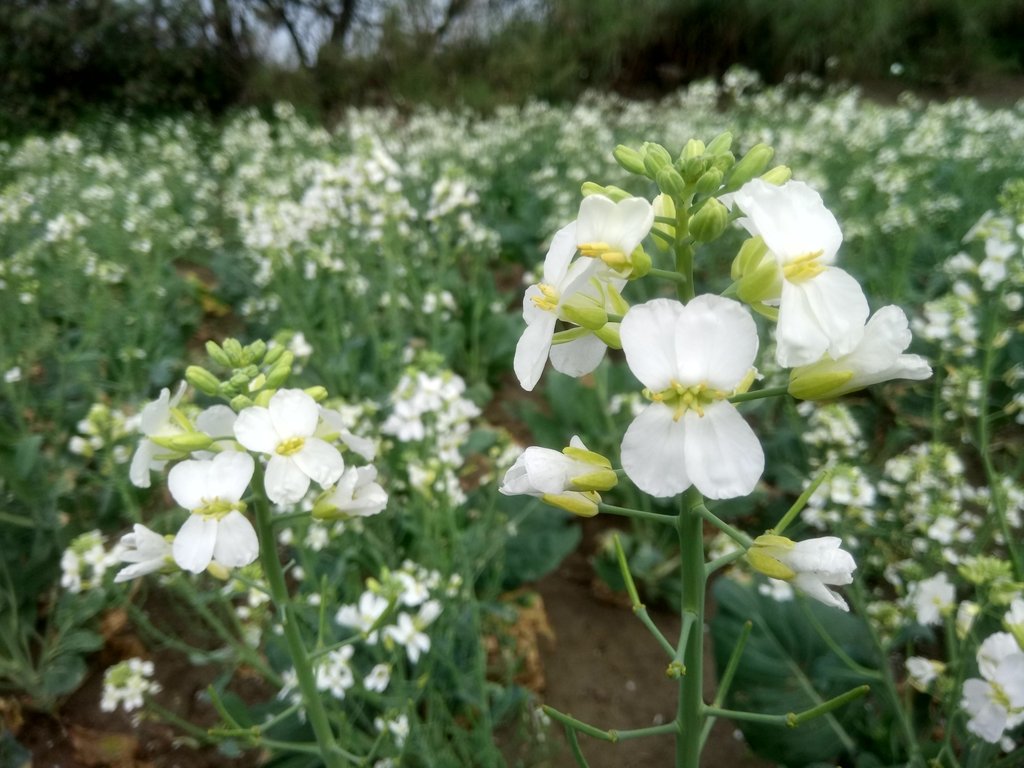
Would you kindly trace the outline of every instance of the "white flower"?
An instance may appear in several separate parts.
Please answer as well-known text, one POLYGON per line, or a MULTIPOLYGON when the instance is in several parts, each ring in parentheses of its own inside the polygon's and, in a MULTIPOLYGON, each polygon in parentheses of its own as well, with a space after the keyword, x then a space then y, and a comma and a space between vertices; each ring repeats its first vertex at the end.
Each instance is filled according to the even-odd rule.
POLYGON ((338 624, 355 628, 367 636, 367 641, 374 645, 377 640, 377 631, 370 633, 371 628, 376 624, 387 609, 389 604, 387 600, 370 591, 365 591, 360 597, 358 605, 351 605, 341 606, 336 615, 335 619, 338 624))
POLYGON ((376 481, 377 471, 372 465, 363 467, 347 467, 335 486, 324 494, 323 498, 317 501, 313 513, 315 517, 333 519, 339 517, 367 517, 375 515, 382 511, 387 505, 388 495, 376 481))
POLYGON ((934 577, 912 584, 908 596, 908 601, 914 610, 917 622, 922 625, 936 625, 942 623, 942 614, 953 607, 955 596, 955 589, 945 573, 939 573, 934 577))
POLYGON ((980 645, 977 654, 977 662, 983 679, 973 678, 965 680, 961 705, 971 717, 966 726, 969 731, 990 743, 998 743, 1005 732, 1024 722, 1024 653, 1011 634, 1003 632, 993 634, 980 645))
POLYGON ((847 273, 833 265, 843 237, 834 216, 825 207, 819 194, 802 182, 791 181, 779 186, 755 178, 735 193, 734 202, 747 216, 739 221, 753 236, 760 236, 776 260, 781 279, 781 290, 777 334, 777 363, 784 368, 811 364, 827 353, 835 359, 850 353, 859 342, 868 313, 868 306, 860 285, 847 273))
POLYGON ((259 542, 252 524, 241 512, 246 507, 241 501, 254 472, 254 461, 247 452, 224 452, 209 460, 187 460, 175 465, 169 474, 168 487, 176 502, 192 512, 175 537, 172 548, 173 557, 180 567, 199 574, 213 561, 227 568, 241 567, 252 563, 259 555, 259 542))
POLYGON ((319 690, 331 692, 336 698, 341 699, 345 697, 346 691, 354 685, 355 680, 350 664, 350 660, 354 652, 353 646, 346 645, 327 654, 326 658, 319 662, 316 669, 316 685, 319 690))
POLYGON ((150 488, 150 471, 162 471, 168 460, 160 456, 163 449, 146 437, 168 437, 181 434, 185 431, 183 427, 172 419, 172 410, 177 407, 185 392, 186 384, 182 382, 173 398, 167 388, 162 389, 158 399, 146 405, 141 412, 140 431, 146 436, 140 441, 132 460, 129 470, 129 478, 135 487, 150 488))
POLYGON ((945 663, 917 656, 913 656, 906 659, 905 664, 910 682, 915 687, 922 691, 926 690, 937 677, 945 671, 945 663))
POLYGON ((578 436, 573 436, 568 447, 560 452, 542 447, 528 447, 505 474, 499 490, 503 495, 530 495, 541 499, 545 502, 582 516, 591 516, 596 513, 600 497, 595 491, 610 489, 616 485, 617 478, 608 459, 589 450, 578 436))
POLYGON ((365 677, 363 683, 364 687, 368 690, 380 693, 384 691, 388 686, 390 682, 390 665, 381 663, 374 666, 365 677))
POLYGON ((791 373, 789 391, 795 397, 803 399, 820 399, 837 397, 882 382, 894 379, 924 380, 933 373, 926 359, 918 355, 902 354, 911 342, 911 334, 906 316, 900 307, 889 305, 877 311, 867 322, 861 340, 851 352, 834 360, 826 357, 810 365, 797 367, 791 373))
POLYGON ((122 549, 119 554, 120 561, 132 564, 121 569, 114 578, 116 584, 157 571, 174 563, 171 543, 163 536, 152 531, 142 524, 135 524, 132 533, 126 534, 121 538, 122 549))
POLYGON ((703 294, 685 306, 674 300, 657 299, 632 308, 622 321, 621 338, 628 365, 635 376, 646 386, 645 394, 652 402, 631 424, 622 440, 621 457, 626 474, 641 490, 659 497, 673 496, 693 485, 705 496, 718 499, 747 495, 753 490, 764 468, 764 456, 758 439, 727 398, 750 372, 758 347, 756 327, 748 312, 737 301, 703 294))
POLYGON ((419 622, 413 619, 409 614, 401 613, 398 617, 397 624, 386 627, 384 631, 386 637, 395 643, 405 648, 409 661, 413 664, 417 663, 422 653, 428 652, 431 646, 431 642, 429 636, 420 631, 419 622))
POLYGON ((153 662, 139 658, 132 658, 121 662, 107 669, 104 674, 101 708, 104 712, 112 712, 120 705, 126 713, 142 707, 145 695, 159 692, 162 686, 150 679, 154 673, 153 662))
POLYGON ((840 548, 841 540, 837 537, 822 537, 795 542, 783 536, 765 534, 758 537, 747 553, 748 560, 755 569, 773 578, 785 580, 809 596, 827 605, 848 611, 848 607, 844 599, 826 585, 843 585, 851 583, 856 564, 852 556, 840 548))
POLYGON ((608 310, 622 314, 624 307, 618 292, 625 283, 625 277, 606 268, 603 262, 613 263, 620 257, 626 262, 649 231, 653 222, 653 210, 648 202, 640 198, 629 198, 615 203, 603 196, 593 195, 582 200, 577 220, 559 230, 554 236, 544 262, 542 281, 527 288, 523 303, 523 316, 527 326, 517 345, 513 367, 523 388, 531 391, 539 379, 549 355, 554 369, 571 376, 581 376, 592 371, 600 363, 607 347, 606 342, 590 331, 603 328, 608 310), (577 326, 559 343, 553 343, 556 323, 561 320, 577 326), (578 247, 593 258, 582 258, 572 262, 578 247))
POLYGON ((357 436, 347 428, 348 420, 345 415, 338 410, 320 406, 321 423, 315 435, 330 443, 337 437, 350 449, 368 461, 373 461, 376 453, 376 445, 372 439, 357 436))
POLYGON ((374 727, 378 732, 382 732, 386 730, 390 732, 397 748, 402 749, 410 731, 408 719, 406 715, 403 714, 391 719, 386 720, 379 716, 374 719, 374 727))
POLYGON ((318 426, 320 414, 319 407, 311 396, 299 389, 283 389, 274 394, 266 408, 255 406, 244 409, 238 416, 234 426, 236 439, 248 449, 270 455, 265 477, 265 488, 268 498, 276 504, 288 504, 297 502, 305 495, 312 479, 324 488, 338 481, 344 469, 344 462, 338 449, 314 435, 318 426))

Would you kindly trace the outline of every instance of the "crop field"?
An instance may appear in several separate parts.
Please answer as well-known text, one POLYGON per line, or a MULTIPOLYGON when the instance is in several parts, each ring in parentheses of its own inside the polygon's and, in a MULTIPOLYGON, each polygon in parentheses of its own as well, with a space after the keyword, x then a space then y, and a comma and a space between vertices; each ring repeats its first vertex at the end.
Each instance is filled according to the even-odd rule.
MULTIPOLYGON (((768 88, 740 69, 653 103, 593 94, 566 108, 537 103, 480 114, 430 110, 351 109, 331 130, 309 123, 288 104, 223 120, 92 121, 77 131, 0 144, 0 667, 3 765, 34 752, 37 765, 58 764, 33 731, 91 690, 95 732, 123 734, 93 765, 170 765, 170 743, 197 756, 187 765, 564 766, 615 746, 600 743, 615 723, 584 724, 549 708, 528 675, 536 642, 534 585, 580 545, 582 525, 600 542, 588 555, 595 581, 688 618, 687 556, 660 520, 678 508, 634 480, 622 435, 659 394, 634 368, 626 322, 599 365, 575 378, 548 368, 525 392, 512 362, 532 310, 526 286, 551 282, 543 261, 556 232, 579 215, 584 193, 655 200, 660 185, 615 160, 614 148, 662 144, 672 157, 741 158, 760 143, 821 197, 843 234, 837 264, 863 286, 871 311, 898 305, 932 374, 888 381, 835 398, 787 395, 767 307, 755 317, 762 349, 752 393, 733 397, 763 447, 764 469, 744 499, 704 492, 711 512, 696 526, 717 611, 708 624, 722 693, 701 710, 705 722, 736 712, 822 714, 791 729, 758 717, 735 717, 748 749, 773 765, 1021 766, 1024 731, 1024 104, 990 109, 967 99, 929 104, 907 95, 891 106, 802 78, 768 88), (840 591, 848 613, 805 597, 787 575, 740 556, 808 490, 790 535, 839 537, 857 569, 840 591), (511 496, 511 469, 529 445, 561 450, 575 435, 616 472, 592 507, 534 490, 511 496), (176 674, 203 669, 191 699, 174 696, 176 674), (281 426, 287 412, 310 426, 293 434, 281 426), (246 492, 251 477, 265 478, 265 492, 246 492), (778 397, 750 396, 783 385, 778 397)), ((736 295, 738 253, 749 235, 728 196, 720 229, 701 241, 691 268, 703 293, 736 295)), ((654 233, 642 242, 654 269, 617 287, 627 307, 678 294, 677 262, 654 233)), ((684 741, 671 722, 651 726, 653 738, 684 741)), ((709 194, 729 194, 730 159, 709 194)), ((672 220, 655 206, 655 229, 672 220)))

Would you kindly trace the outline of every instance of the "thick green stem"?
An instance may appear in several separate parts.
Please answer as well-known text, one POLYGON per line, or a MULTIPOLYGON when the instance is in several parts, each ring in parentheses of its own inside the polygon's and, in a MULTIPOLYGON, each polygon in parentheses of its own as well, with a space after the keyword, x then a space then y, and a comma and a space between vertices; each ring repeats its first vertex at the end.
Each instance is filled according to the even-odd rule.
POLYGON ((676 758, 676 768, 700 768, 701 737, 704 704, 702 696, 703 672, 703 642, 704 604, 706 585, 703 539, 703 520, 697 509, 703 506, 703 497, 692 487, 683 496, 677 527, 681 557, 682 614, 693 614, 697 618, 685 626, 690 636, 681 639, 681 644, 685 639, 685 649, 682 661, 687 673, 679 678, 679 697, 676 722, 678 728, 676 758))
POLYGON ((282 568, 277 553, 272 516, 268 503, 261 490, 264 482, 262 469, 257 468, 254 478, 254 486, 258 489, 254 502, 256 517, 256 526, 260 543, 260 558, 270 591, 273 603, 283 627, 285 640, 296 672, 296 677, 308 718, 322 752, 322 756, 326 768, 339 768, 342 764, 337 744, 316 684, 314 672, 301 635, 297 614, 290 599, 282 568))

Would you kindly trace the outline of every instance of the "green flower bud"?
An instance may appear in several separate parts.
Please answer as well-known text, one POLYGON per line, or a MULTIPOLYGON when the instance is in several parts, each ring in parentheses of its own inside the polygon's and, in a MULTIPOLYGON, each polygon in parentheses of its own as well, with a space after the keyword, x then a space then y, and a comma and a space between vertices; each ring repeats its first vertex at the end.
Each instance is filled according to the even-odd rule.
MULTIPOLYGON (((652 205, 656 217, 676 219, 676 208, 671 196, 663 193, 655 198, 652 205)), ((671 242, 676 236, 676 228, 672 225, 655 221, 652 229, 667 235, 667 240, 656 236, 652 238, 659 251, 665 252, 671 248, 671 242)))
POLYGON ((777 185, 781 185, 787 182, 792 176, 792 171, 788 166, 780 165, 774 167, 765 173, 761 175, 761 179, 771 184, 777 185))
POLYGON ((829 399, 842 393, 842 388, 854 375, 854 371, 816 371, 816 363, 791 370, 788 393, 799 400, 816 400, 829 399))
POLYGON ((245 348, 245 356, 248 363, 259 362, 263 360, 267 350, 267 344, 262 340, 256 340, 245 348))
POLYGON ((706 151, 705 143, 697 139, 690 139, 687 142, 680 156, 679 161, 680 165, 684 165, 690 160, 702 157, 706 151))
POLYGON ((735 156, 730 152, 725 152, 715 156, 712 161, 712 167, 720 170, 724 173, 729 171, 733 166, 735 162, 735 156))
POLYGON ((239 371, 231 376, 228 382, 230 386, 237 390, 248 388, 250 381, 250 377, 243 372, 239 371))
POLYGON ((185 380, 194 387, 205 394, 213 396, 218 394, 220 387, 220 381, 210 372, 204 368, 194 365, 187 367, 185 374, 185 380))
POLYGON ((721 185, 724 174, 719 168, 711 168, 700 176, 696 183, 696 191, 701 194, 711 194, 717 191, 721 185))
POLYGON ((247 396, 242 394, 234 396, 230 401, 230 406, 234 411, 239 412, 246 408, 251 407, 255 404, 253 400, 247 396))
POLYGON ((213 438, 202 432, 187 432, 176 435, 168 436, 149 436, 151 442, 173 451, 183 453, 189 453, 193 451, 207 449, 213 442, 213 438))
POLYGON ((603 326, 607 323, 607 313, 602 307, 591 304, 578 306, 570 304, 563 306, 563 315, 567 320, 590 330, 595 330, 603 326))
POLYGON ((730 151, 733 138, 731 132, 727 131, 719 135, 708 144, 704 154, 715 156, 730 151))
POLYGON ((252 379, 249 384, 248 387, 249 392, 256 392, 264 388, 267 378, 265 374, 260 373, 252 379))
POLYGON ((271 399, 277 391, 276 389, 264 389, 257 393, 253 401, 254 405, 262 407, 268 407, 271 399))
POLYGON ((716 198, 710 198, 690 220, 689 231, 695 241, 705 243, 714 240, 724 232, 729 220, 729 213, 725 206, 716 198))
POLYGON ((601 498, 598 493, 591 491, 586 492, 573 492, 561 494, 543 494, 540 498, 543 502, 582 517, 592 517, 596 515, 601 498))
POLYGON ((643 146, 643 159, 646 175, 655 180, 661 169, 668 165, 672 164, 671 156, 665 148, 659 144, 651 142, 645 142, 643 146))
POLYGON ((227 356, 230 361, 231 367, 240 367, 246 364, 243 359, 243 349, 239 341, 233 338, 228 338, 222 343, 222 347, 227 356))
POLYGON ((677 198, 682 198, 686 193, 686 184, 683 178, 675 168, 670 165, 665 165, 657 174, 656 181, 660 190, 665 193, 677 198))
POLYGON ((266 366, 273 366, 286 350, 283 345, 278 344, 278 345, 268 349, 263 358, 262 364, 266 366))
POLYGON ((205 345, 206 351, 210 358, 220 365, 226 368, 232 368, 231 360, 225 351, 213 340, 208 340, 205 345))
POLYGON ((620 166, 629 172, 634 174, 644 176, 647 172, 645 166, 644 156, 638 151, 627 146, 620 144, 613 151, 613 156, 620 166))
POLYGON ((759 143, 750 149, 733 167, 726 186, 727 191, 734 191, 738 189, 744 184, 765 171, 774 154, 774 149, 763 143, 759 143))
POLYGON ((273 388, 278 388, 286 381, 291 372, 294 356, 290 351, 285 351, 277 362, 267 374, 267 381, 266 386, 273 388))
POLYGON ((609 347, 615 349, 622 349, 620 334, 620 323, 608 323, 592 333, 609 347))
POLYGON ((782 274, 775 257, 770 254, 762 238, 758 236, 745 241, 732 265, 732 276, 735 281, 737 297, 745 303, 753 305, 761 304, 769 300, 780 298, 782 286, 782 274))
POLYGON ((304 392, 314 399, 317 402, 322 402, 327 399, 329 393, 325 387, 317 385, 305 389, 304 392))
POLYGON ((707 168, 707 164, 704 159, 700 157, 688 159, 683 165, 681 173, 685 181, 689 183, 695 183, 703 174, 707 168))

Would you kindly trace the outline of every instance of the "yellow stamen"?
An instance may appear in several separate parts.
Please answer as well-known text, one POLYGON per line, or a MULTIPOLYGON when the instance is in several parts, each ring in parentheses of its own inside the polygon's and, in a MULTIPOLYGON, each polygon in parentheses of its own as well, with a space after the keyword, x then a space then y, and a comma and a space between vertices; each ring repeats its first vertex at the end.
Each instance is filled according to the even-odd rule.
POLYGON ((241 502, 230 502, 217 497, 211 500, 203 498, 200 506, 192 511, 193 513, 203 516, 204 518, 220 520, 233 510, 244 511, 246 505, 241 502))
POLYGON ((824 271, 826 267, 817 260, 824 254, 823 249, 801 255, 790 261, 782 268, 785 279, 792 283, 799 283, 811 279, 824 271))
POLYGON ((301 437, 294 437, 281 441, 275 449, 277 454, 284 456, 291 456, 298 452, 303 448, 305 439, 301 437))
POLYGON ((545 311, 552 311, 557 307, 560 297, 558 290, 550 284, 540 283, 537 286, 541 293, 541 296, 535 296, 531 297, 531 301, 539 308, 545 311))
POLYGON ((578 246, 582 256, 596 258, 600 258, 602 254, 613 250, 612 246, 604 242, 595 242, 591 243, 583 243, 578 246))
POLYGON ((689 409, 697 412, 698 416, 703 417, 705 407, 717 401, 728 398, 728 393, 712 388, 704 383, 688 386, 672 381, 670 387, 659 392, 653 392, 647 389, 643 391, 644 396, 654 402, 659 402, 673 408, 673 420, 678 421, 689 409))

